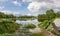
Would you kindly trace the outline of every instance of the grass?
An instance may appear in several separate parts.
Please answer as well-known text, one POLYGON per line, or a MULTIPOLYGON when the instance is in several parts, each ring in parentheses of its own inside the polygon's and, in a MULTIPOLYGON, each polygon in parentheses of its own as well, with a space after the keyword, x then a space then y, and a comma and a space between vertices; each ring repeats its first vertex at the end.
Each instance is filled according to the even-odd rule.
POLYGON ((4 34, 0 34, 0 36, 17 36, 14 34, 10 34, 6 33, 4 34))

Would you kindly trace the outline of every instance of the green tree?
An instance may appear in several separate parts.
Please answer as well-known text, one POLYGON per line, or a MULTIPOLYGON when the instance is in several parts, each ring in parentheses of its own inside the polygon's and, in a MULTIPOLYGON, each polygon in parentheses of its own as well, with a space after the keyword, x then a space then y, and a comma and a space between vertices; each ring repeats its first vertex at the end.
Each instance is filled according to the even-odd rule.
POLYGON ((42 15, 38 15, 38 21, 41 22, 45 20, 49 20, 48 19, 46 14, 40 14, 42 15))
POLYGON ((38 15, 38 20, 39 22, 43 22, 45 20, 50 20, 55 18, 56 16, 56 12, 55 14, 54 10, 50 9, 51 10, 47 10, 46 13, 47 14, 42 14, 38 15))
POLYGON ((0 13, 0 18, 4 18, 5 16, 5 14, 1 12, 0 13))
POLYGON ((56 18, 60 18, 60 11, 56 13, 56 18))
POLYGON ((46 12, 47 17, 48 15, 48 20, 55 18, 56 15, 53 9, 48 10, 46 12))

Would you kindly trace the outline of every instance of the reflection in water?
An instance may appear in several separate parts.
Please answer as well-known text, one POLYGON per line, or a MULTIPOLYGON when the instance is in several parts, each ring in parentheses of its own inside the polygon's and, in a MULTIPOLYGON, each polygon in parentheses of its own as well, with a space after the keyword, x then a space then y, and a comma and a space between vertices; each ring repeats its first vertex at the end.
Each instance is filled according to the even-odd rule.
POLYGON ((38 27, 38 23, 41 23, 37 21, 39 20, 35 19, 33 20, 28 20, 24 21, 20 20, 16 20, 16 23, 21 24, 22 24, 23 27, 25 24, 33 24, 37 26, 35 27, 38 27))
POLYGON ((32 24, 36 25, 36 28, 32 29, 29 29, 30 32, 35 33, 36 33, 40 31, 41 33, 41 29, 38 27, 38 23, 39 23, 37 19, 33 20, 28 20, 24 21, 20 20, 16 20, 16 23, 21 24, 22 24, 23 27, 25 24, 32 24))
POLYGON ((36 19, 34 20, 28 20, 24 21, 20 20, 16 20, 16 23, 23 24, 38 24, 38 20, 36 19))

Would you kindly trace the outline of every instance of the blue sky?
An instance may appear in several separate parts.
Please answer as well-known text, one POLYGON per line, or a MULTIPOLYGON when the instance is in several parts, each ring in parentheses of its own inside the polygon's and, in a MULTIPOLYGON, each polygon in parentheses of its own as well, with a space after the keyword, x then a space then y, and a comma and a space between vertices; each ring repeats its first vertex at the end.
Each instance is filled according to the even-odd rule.
POLYGON ((60 10, 60 6, 59 3, 60 5, 60 0, 0 0, 0 11, 6 14, 10 14, 19 15, 27 15, 31 16, 29 15, 37 16, 39 14, 46 13, 44 12, 48 9, 54 9, 55 11, 59 11, 60 10))

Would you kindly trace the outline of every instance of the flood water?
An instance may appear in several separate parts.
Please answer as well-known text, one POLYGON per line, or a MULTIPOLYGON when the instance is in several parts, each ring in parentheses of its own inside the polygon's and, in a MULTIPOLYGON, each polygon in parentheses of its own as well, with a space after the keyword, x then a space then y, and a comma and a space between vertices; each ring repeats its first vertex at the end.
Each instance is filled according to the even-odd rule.
POLYGON ((25 20, 27 21, 21 20, 16 20, 16 23, 24 25, 27 24, 38 24, 39 23, 37 19, 33 19, 35 20, 25 20))
POLYGON ((16 23, 21 24, 23 25, 21 26, 20 27, 20 28, 27 24, 34 24, 36 27, 37 28, 31 29, 28 30, 33 33, 41 32, 41 30, 38 26, 38 22, 39 23, 37 19, 33 19, 35 20, 25 20, 27 21, 21 20, 16 20, 16 23))

